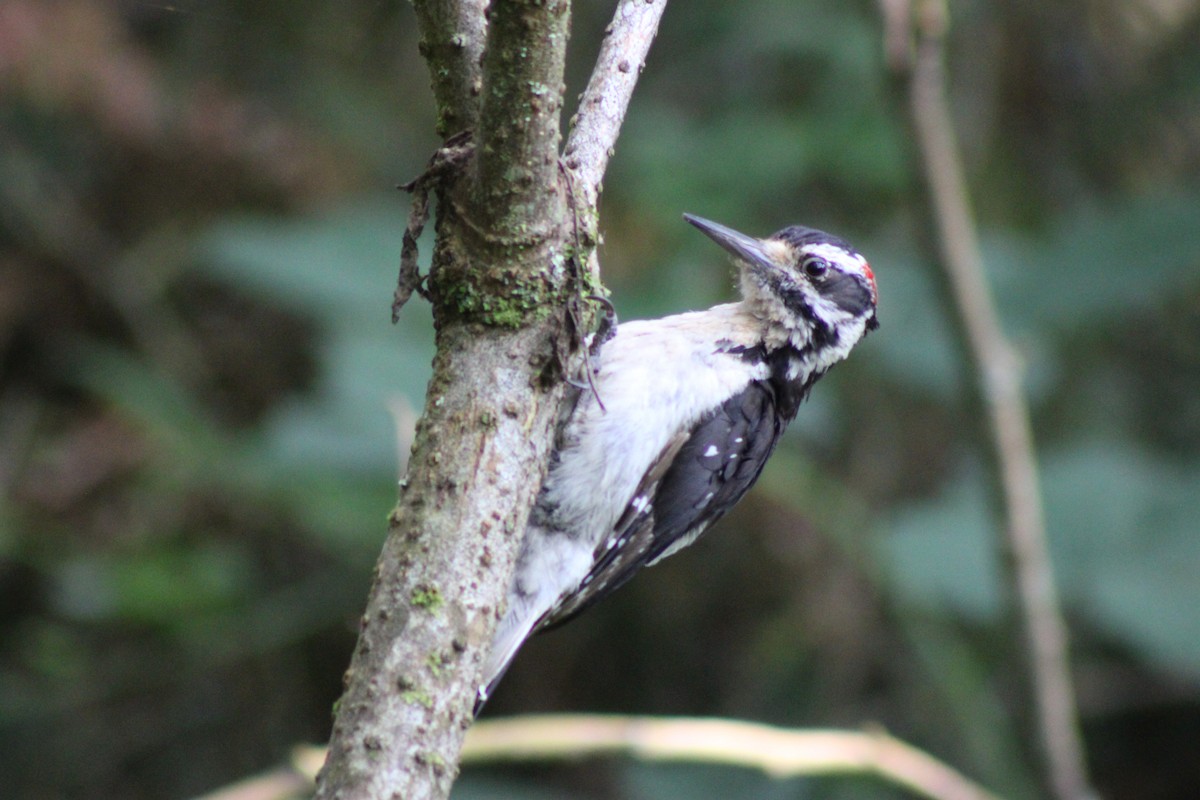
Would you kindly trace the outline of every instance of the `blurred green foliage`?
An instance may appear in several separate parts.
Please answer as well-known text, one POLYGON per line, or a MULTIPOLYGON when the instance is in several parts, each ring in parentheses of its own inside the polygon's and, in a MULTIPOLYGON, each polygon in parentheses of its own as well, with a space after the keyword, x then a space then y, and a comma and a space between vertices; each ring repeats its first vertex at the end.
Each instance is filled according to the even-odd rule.
MULTIPOLYGON (((407 203, 388 188, 417 174, 437 143, 411 8, 404 3, 216 0, 174 3, 11 0, 0 6, 0 695, 0 784, 11 798, 187 797, 280 762, 294 742, 324 740, 433 354, 429 309, 413 301, 395 328, 387 320, 407 203)), ((623 319, 727 300, 732 290, 722 255, 678 220, 688 210, 758 234, 798 221, 843 233, 870 256, 880 284, 882 328, 816 390, 754 494, 699 547, 653 570, 575 624, 528 644, 488 712, 578 709, 730 715, 812 727, 877 722, 1011 797, 1034 797, 1036 755, 1024 709, 1020 645, 1007 616, 982 437, 956 335, 928 249, 921 195, 899 101, 886 73, 873 3, 675 3, 666 14, 605 184, 602 264, 623 319)), ((1055 4, 970 2, 954 8, 950 76, 990 271, 1006 327, 1023 353, 1035 412, 1053 556, 1072 631, 1081 712, 1098 784, 1106 798, 1185 798, 1200 790, 1193 752, 1200 721, 1200 185, 1200 6, 1096 0, 1055 4)), ((872 781, 838 778, 777 782, 735 770, 599 762, 570 767, 466 771, 455 797, 900 797, 872 781)), ((569 97, 584 81, 612 4, 576 4, 569 97)))

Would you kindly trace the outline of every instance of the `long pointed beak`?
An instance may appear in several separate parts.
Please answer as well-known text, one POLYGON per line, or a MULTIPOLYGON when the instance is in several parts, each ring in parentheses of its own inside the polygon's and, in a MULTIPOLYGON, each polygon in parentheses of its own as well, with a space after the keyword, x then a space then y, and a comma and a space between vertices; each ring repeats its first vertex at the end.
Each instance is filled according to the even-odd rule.
POLYGON ((762 267, 773 268, 777 266, 764 247, 762 241, 746 235, 718 223, 686 213, 682 216, 691 224, 703 232, 718 244, 736 257, 762 267))

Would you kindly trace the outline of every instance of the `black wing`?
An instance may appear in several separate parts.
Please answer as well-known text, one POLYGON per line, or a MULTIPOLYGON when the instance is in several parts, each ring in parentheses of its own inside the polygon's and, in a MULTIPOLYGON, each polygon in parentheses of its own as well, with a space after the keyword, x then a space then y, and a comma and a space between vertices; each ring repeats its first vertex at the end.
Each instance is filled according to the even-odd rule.
POLYGON ((597 548, 595 564, 577 591, 566 597, 548 613, 538 630, 566 622, 629 580, 641 568, 690 543, 732 507, 756 481, 787 423, 777 412, 775 391, 769 384, 756 382, 732 397, 688 431, 682 432, 667 446, 646 475, 609 538, 597 548))

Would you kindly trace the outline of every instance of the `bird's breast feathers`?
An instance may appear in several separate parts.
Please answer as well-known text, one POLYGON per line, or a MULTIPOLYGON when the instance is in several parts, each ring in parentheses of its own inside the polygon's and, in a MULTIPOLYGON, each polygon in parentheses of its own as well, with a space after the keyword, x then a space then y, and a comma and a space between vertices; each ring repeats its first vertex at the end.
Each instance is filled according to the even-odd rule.
POLYGON ((545 488, 560 527, 595 543, 610 532, 626 502, 637 489, 637 481, 675 437, 754 381, 768 378, 769 369, 764 363, 743 357, 740 353, 756 341, 759 333, 752 318, 732 304, 704 311, 683 314, 656 320, 621 323, 616 336, 602 347, 595 384, 602 406, 586 391, 564 433, 562 450, 545 488))

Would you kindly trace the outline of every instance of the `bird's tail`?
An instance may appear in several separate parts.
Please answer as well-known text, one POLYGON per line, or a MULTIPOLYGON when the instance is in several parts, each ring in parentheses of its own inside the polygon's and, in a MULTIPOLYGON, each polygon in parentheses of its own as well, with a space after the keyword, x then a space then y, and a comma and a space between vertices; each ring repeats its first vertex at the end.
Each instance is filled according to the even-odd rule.
POLYGON ((502 678, 511 663, 511 658, 499 667, 497 672, 487 674, 491 677, 478 687, 475 702, 473 708, 473 716, 478 717, 491 694, 502 678))
POLYGON ((483 674, 484 680, 478 689, 473 714, 478 715, 512 662, 521 646, 531 633, 539 618, 519 607, 519 602, 516 607, 510 607, 508 612, 499 624, 493 640, 491 649, 485 661, 483 674))

